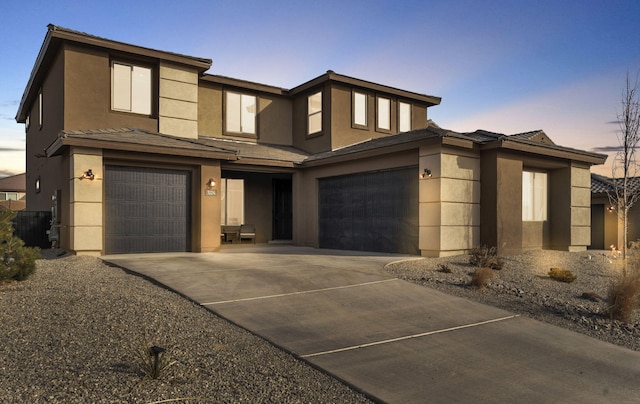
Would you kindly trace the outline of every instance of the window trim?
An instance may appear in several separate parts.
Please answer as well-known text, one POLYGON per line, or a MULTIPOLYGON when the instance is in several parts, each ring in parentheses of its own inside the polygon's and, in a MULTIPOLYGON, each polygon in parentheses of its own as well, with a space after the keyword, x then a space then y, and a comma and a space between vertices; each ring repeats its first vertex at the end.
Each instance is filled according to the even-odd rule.
POLYGON ((258 129, 259 96, 252 93, 233 90, 225 90, 223 93, 223 116, 224 134, 228 136, 242 137, 256 139, 258 138, 259 128, 258 129), (243 120, 242 105, 242 99, 245 97, 252 97, 254 101, 255 109, 253 113, 253 132, 244 132, 242 124, 243 120), (240 131, 236 131, 229 129, 229 118, 228 114, 230 111, 228 98, 229 94, 232 94, 240 96, 240 101, 239 105, 240 109, 238 117, 239 121, 240 131))
POLYGON ((392 100, 390 97, 380 96, 376 96, 376 131, 384 133, 392 133, 392 100), (388 108, 387 114, 388 129, 380 126, 381 111, 380 100, 384 100, 388 101, 388 108))
POLYGON ((522 207, 522 222, 543 222, 548 221, 548 213, 549 203, 548 199, 549 195, 548 188, 548 175, 546 172, 527 169, 523 169, 522 174, 522 195, 521 199, 522 207), (537 178, 544 179, 544 184, 543 195, 538 195, 539 190, 536 186, 537 178), (531 174, 530 186, 528 191, 525 186, 525 175, 531 174), (531 205, 531 209, 525 210, 525 197, 529 197, 530 199, 526 205, 531 205), (542 201, 543 204, 541 213, 539 215, 540 207, 535 201, 542 201))
POLYGON ((411 131, 413 126, 412 123, 413 108, 411 103, 403 101, 399 101, 397 109, 398 111, 397 123, 398 125, 398 133, 403 133, 411 131), (403 105, 407 105, 409 109, 408 110, 409 115, 408 118, 408 130, 403 130, 402 119, 403 114, 402 113, 402 109, 403 105))
POLYGON ((323 128, 324 126, 323 117, 324 101, 323 90, 321 90, 312 93, 307 96, 307 111, 306 127, 307 137, 311 137, 320 136, 323 134, 323 128), (312 97, 317 96, 319 95, 320 99, 320 107, 318 111, 311 112, 311 101, 312 97), (319 115, 319 129, 315 131, 311 132, 311 118, 319 115))
POLYGON ((369 104, 368 106, 369 99, 369 95, 368 93, 356 90, 352 90, 351 105, 351 112, 352 110, 351 119, 352 128, 361 129, 369 129, 369 104), (357 104, 358 96, 363 96, 364 98, 363 105, 364 111, 362 111, 364 114, 364 123, 360 123, 356 122, 356 118, 358 114, 357 104))
POLYGON ((111 98, 110 111, 113 112, 139 115, 149 117, 154 116, 155 106, 155 101, 154 70, 152 66, 142 63, 129 62, 118 59, 118 60, 111 60, 111 98), (148 107, 148 111, 139 111, 135 109, 133 100, 134 96, 134 88, 132 84, 133 79, 132 78, 134 68, 149 70, 149 79, 148 88, 149 94, 148 107), (116 86, 115 73, 115 65, 126 66, 130 68, 129 84, 129 109, 116 108, 115 103, 116 86))

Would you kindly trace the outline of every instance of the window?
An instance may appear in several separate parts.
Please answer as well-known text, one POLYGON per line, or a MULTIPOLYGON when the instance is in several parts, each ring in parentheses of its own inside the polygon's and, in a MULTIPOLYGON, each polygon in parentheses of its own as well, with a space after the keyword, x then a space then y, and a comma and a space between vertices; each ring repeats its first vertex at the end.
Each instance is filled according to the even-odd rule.
POLYGON ((322 131, 322 92, 318 92, 313 94, 308 97, 308 134, 313 134, 322 131))
POLYGON ((221 197, 221 225, 240 225, 244 223, 244 179, 226 179, 222 178, 220 187, 221 197))
POLYGON ((363 93, 353 92, 353 125, 367 127, 367 95, 363 93))
POLYGON ((522 192, 522 221, 543 221, 547 220, 547 174, 538 172, 523 171, 522 192))
POLYGON ((387 98, 378 97, 377 102, 377 130, 391 131, 391 126, 390 122, 391 120, 391 100, 387 98))
POLYGON ((399 132, 406 132, 411 130, 411 104, 403 102, 399 102, 399 125, 398 123, 399 132))
POLYGON ((226 118, 225 122, 226 126, 226 132, 231 133, 254 135, 256 134, 256 119, 257 105, 256 96, 231 92, 226 92, 226 102, 225 104, 226 118))
POLYGON ((112 68, 112 109, 118 111, 122 111, 148 115, 151 114, 152 87, 151 72, 150 68, 113 62, 112 68))
POLYGON ((18 193, 14 192, 0 192, 0 200, 5 200, 3 201, 12 200, 19 200, 19 198, 18 193))
POLYGON ((39 128, 42 128, 43 124, 43 95, 42 90, 41 88, 38 94, 38 116, 39 128))

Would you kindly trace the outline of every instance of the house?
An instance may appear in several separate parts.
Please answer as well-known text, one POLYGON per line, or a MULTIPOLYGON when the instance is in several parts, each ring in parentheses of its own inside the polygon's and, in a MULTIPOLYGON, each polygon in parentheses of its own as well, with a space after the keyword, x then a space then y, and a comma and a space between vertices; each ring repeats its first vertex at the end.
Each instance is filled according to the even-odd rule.
POLYGON ((428 109, 440 104, 440 98, 366 81, 329 71, 290 90, 207 73, 213 61, 128 44, 50 25, 15 118, 25 124, 27 136, 27 201, 29 210, 54 210, 61 246, 82 255, 169 251, 211 252, 219 250, 225 225, 254 224, 256 243, 286 240, 301 246, 442 256, 461 253, 480 244, 497 246, 503 254, 530 248, 585 249, 590 243, 590 166, 604 163, 605 156, 555 145, 542 130, 509 136, 485 131, 461 133, 443 129, 428 119, 428 109))
POLYGON ((0 206, 13 211, 24 210, 26 206, 26 173, 19 174, 0 178, 0 206))
MULTIPOLYGON (((598 250, 609 249, 613 246, 617 249, 622 249, 624 242, 623 225, 622 218, 619 217, 617 209, 612 204, 608 196, 609 193, 615 193, 615 186, 614 181, 619 181, 619 178, 611 178, 596 174, 591 174, 591 191, 592 195, 591 210, 591 244, 589 248, 598 250)), ((628 242, 640 240, 640 207, 637 203, 630 208, 628 218, 628 242)), ((629 189, 633 192, 640 190, 640 177, 631 177, 629 180, 629 189)))

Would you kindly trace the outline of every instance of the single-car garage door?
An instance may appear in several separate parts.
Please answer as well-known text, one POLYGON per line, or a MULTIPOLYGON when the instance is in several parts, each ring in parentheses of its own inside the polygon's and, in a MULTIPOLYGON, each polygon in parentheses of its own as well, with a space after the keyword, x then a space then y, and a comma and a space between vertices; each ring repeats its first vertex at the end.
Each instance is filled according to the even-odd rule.
POLYGON ((168 252, 188 251, 190 244, 190 172, 186 171, 135 167, 107 166, 105 170, 104 184, 105 196, 105 250, 106 254, 125 253, 168 252))
POLYGON ((418 191, 417 168, 407 168, 357 174, 319 179, 319 243, 321 248, 415 254, 419 254, 418 243, 418 191))

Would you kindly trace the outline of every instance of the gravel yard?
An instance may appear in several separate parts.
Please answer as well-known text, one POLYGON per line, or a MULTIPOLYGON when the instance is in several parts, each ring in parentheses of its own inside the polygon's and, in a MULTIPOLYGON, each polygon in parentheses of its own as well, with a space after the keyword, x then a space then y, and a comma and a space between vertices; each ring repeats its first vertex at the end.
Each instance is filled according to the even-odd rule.
POLYGON ((0 284, 0 403, 77 403, 152 402, 229 403, 233 402, 292 403, 366 403, 368 399, 345 385, 253 335, 174 293, 157 286, 146 280, 126 273, 120 269, 106 266, 98 258, 70 256, 63 258, 38 260, 36 273, 24 282, 0 284), (175 362, 160 379, 144 378, 131 351, 152 344, 165 348, 175 362))
MULTIPOLYGON (((48 249, 37 263, 36 273, 26 281, 0 284, 0 402, 58 403, 99 402, 208 402, 366 403, 368 399, 345 385, 253 335, 174 293, 90 257, 57 257, 54 251, 48 249), (164 346, 174 362, 160 379, 145 378, 132 352, 152 345, 164 346)), ((554 251, 538 251, 504 258, 504 266, 483 290, 467 286, 473 269, 467 255, 444 258, 416 258, 389 264, 386 269, 400 278, 448 293, 502 308, 631 349, 640 350, 640 315, 628 324, 610 321, 604 314, 605 302, 581 298, 586 291, 605 298, 610 280, 620 271, 620 261, 608 259, 604 251, 573 253, 554 251), (570 269, 578 278, 572 283, 557 282, 546 276, 551 266, 570 269), (448 266, 452 273, 439 272, 439 264, 448 266)))
POLYGON ((623 323, 611 320, 605 315, 606 303, 601 299, 594 301, 583 298, 583 293, 592 293, 605 299, 611 280, 621 272, 621 260, 611 259, 608 251, 567 252, 546 250, 529 252, 520 255, 503 258, 503 270, 494 271, 495 276, 486 287, 480 290, 468 285, 475 268, 469 264, 469 256, 465 255, 443 258, 421 258, 389 264, 386 269, 400 278, 451 294, 497 307, 591 336, 607 342, 640 351, 640 314, 638 309, 631 323, 623 323), (573 283, 563 283, 549 278, 548 273, 552 267, 568 269, 577 277, 573 283), (438 264, 447 265, 452 273, 444 273, 438 270, 438 264))

